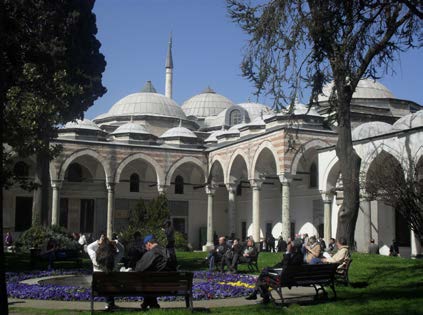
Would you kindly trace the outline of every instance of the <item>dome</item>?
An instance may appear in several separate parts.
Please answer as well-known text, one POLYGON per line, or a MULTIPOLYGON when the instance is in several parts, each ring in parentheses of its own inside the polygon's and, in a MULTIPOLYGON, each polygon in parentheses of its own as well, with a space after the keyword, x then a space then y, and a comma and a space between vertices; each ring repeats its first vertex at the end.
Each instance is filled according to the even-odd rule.
POLYGON ((213 116, 217 115, 224 110, 235 104, 227 98, 217 93, 208 87, 206 90, 199 94, 192 97, 183 103, 181 107, 187 116, 194 116, 200 118, 204 118, 209 116, 213 116))
POLYGON ((107 114, 100 115, 95 119, 102 119, 107 117, 120 116, 148 115, 165 117, 169 117, 181 119, 187 119, 183 111, 175 101, 161 94, 158 94, 149 80, 141 92, 128 95, 120 100, 111 107, 107 114))
POLYGON ((400 130, 402 130, 414 128, 423 126, 423 110, 421 110, 414 113, 409 114, 403 117, 396 121, 393 125, 393 129, 400 130))
POLYGON ((197 136, 190 130, 184 127, 178 126, 180 127, 175 127, 168 130, 159 137, 159 138, 163 139, 174 138, 197 138, 197 136))
POLYGON ((352 140, 354 141, 376 136, 387 133, 392 131, 392 125, 389 124, 384 122, 376 121, 372 121, 374 122, 368 122, 360 125, 355 128, 352 132, 352 140))
POLYGON ((249 114, 251 120, 253 120, 256 118, 261 116, 261 114, 266 115, 270 115, 274 113, 268 106, 262 104, 256 103, 246 102, 248 103, 243 103, 237 104, 240 106, 244 108, 249 114))
POLYGON ((111 133, 112 135, 125 134, 136 134, 151 135, 151 133, 147 131, 147 129, 142 125, 136 123, 130 122, 127 123, 119 127, 114 131, 111 133))
MULTIPOLYGON (((378 99, 395 98, 391 91, 382 84, 371 79, 361 79, 357 85, 356 90, 353 94, 352 98, 355 99, 361 98, 368 99, 378 99)), ((327 101, 329 97, 331 92, 332 92, 333 82, 332 82, 323 87, 322 94, 318 97, 319 102, 327 101)))
POLYGON ((99 126, 92 121, 87 119, 85 119, 81 120, 77 119, 76 121, 72 121, 65 124, 65 126, 61 129, 82 129, 86 130, 103 131, 98 127, 99 126))
POLYGON ((304 114, 311 116, 321 116, 316 110, 314 107, 309 108, 309 106, 303 104, 298 102, 297 101, 294 105, 294 107, 293 114, 296 115, 306 115, 304 114))

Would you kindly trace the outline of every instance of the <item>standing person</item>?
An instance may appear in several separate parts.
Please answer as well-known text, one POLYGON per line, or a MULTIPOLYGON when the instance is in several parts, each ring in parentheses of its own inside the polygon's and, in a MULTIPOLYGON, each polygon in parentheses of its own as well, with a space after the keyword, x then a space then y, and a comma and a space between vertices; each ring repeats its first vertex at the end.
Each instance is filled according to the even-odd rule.
POLYGON ((273 233, 268 233, 267 238, 267 242, 268 248, 267 248, 269 252, 276 252, 275 249, 275 239, 272 234, 273 233))
POLYGON ((13 245, 13 240, 12 236, 10 232, 6 232, 5 238, 4 241, 5 245, 8 247, 13 245))
POLYGON ((288 243, 283 239, 282 235, 281 235, 278 240, 278 244, 277 246, 278 252, 284 252, 282 253, 286 252, 288 243))
MULTIPOLYGON (((104 233, 101 233, 99 240, 95 241, 87 246, 87 251, 93 265, 93 272, 104 272, 108 273, 113 271, 117 271, 117 265, 123 256, 124 252, 124 248, 122 244, 117 240, 110 240, 106 237, 104 233)), ((114 297, 106 297, 106 303, 105 310, 109 311, 116 307, 115 306, 114 297)))
MULTIPOLYGON (((141 258, 136 265, 135 271, 139 272, 150 271, 172 271, 177 270, 169 264, 168 254, 167 250, 158 244, 153 235, 147 235, 144 239, 144 244, 147 251, 141 258)), ((144 302, 140 305, 143 310, 155 308, 160 308, 156 297, 144 297, 144 302)))
POLYGON ((368 253, 371 254, 379 254, 379 247, 376 243, 375 245, 375 240, 373 239, 371 239, 368 247, 368 253))
POLYGON ((163 225, 163 229, 165 233, 167 241, 166 249, 167 249, 169 253, 172 258, 176 262, 175 242, 175 232, 170 220, 165 220, 165 221, 163 225))

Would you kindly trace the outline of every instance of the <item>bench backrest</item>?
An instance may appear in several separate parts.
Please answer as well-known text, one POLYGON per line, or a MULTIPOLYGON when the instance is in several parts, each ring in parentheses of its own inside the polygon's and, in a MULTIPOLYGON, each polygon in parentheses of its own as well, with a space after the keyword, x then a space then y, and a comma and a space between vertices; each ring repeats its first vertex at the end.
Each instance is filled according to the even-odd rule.
POLYGON ((321 264, 311 265, 305 264, 303 265, 289 265, 282 270, 281 279, 281 285, 283 286, 317 284, 322 284, 329 283, 333 281, 338 264, 321 264))
POLYGON ((92 292, 93 296, 133 296, 142 292, 145 295, 185 295, 192 290, 193 272, 114 272, 108 273, 98 272, 94 272, 92 282, 92 292))

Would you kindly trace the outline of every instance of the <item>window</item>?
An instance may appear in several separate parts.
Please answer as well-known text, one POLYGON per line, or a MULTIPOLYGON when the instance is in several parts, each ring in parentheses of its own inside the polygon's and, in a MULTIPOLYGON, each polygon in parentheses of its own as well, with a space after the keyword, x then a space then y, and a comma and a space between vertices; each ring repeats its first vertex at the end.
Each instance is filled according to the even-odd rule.
POLYGON ((175 194, 184 194, 184 180, 182 176, 178 175, 175 179, 175 194))
POLYGON ((80 232, 83 233, 92 233, 94 229, 94 200, 92 199, 81 199, 80 207, 80 232))
POLYGON ((233 110, 230 114, 230 124, 231 126, 239 124, 242 122, 242 116, 240 110, 233 110))
POLYGON ((317 168, 316 163, 312 163, 310 167, 310 178, 309 187, 312 188, 317 188, 318 175, 318 171, 317 168))
POLYGON ((60 208, 59 221, 59 225, 62 227, 68 228, 68 198, 61 198, 60 201, 60 208))
POLYGON ((139 185, 140 181, 139 179, 139 175, 135 173, 133 173, 130 177, 130 192, 139 192, 139 185))
POLYGON ((68 169, 68 176, 67 178, 69 182, 82 182, 83 178, 82 173, 82 168, 80 164, 76 163, 71 163, 68 169))
POLYGON ((19 161, 21 162, 17 162, 14 167, 14 175, 19 178, 25 178, 29 176, 29 167, 25 162, 19 161))
POLYGON ((236 194, 237 196, 241 196, 242 194, 242 182, 240 182, 237 186, 236 190, 236 194))
POLYGON ((32 208, 33 198, 31 197, 16 197, 15 220, 15 231, 24 231, 30 228, 32 223, 32 208))

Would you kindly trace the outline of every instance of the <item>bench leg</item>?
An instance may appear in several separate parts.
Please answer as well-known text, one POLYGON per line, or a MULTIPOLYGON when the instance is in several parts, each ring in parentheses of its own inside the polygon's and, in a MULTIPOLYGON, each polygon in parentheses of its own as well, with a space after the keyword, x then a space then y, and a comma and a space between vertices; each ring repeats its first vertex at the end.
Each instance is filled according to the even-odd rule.
POLYGON ((92 295, 91 300, 91 315, 95 314, 94 313, 94 299, 92 295))
POLYGON ((333 280, 331 284, 330 283, 330 288, 331 288, 334 294, 334 299, 336 300, 337 298, 337 294, 335 288, 335 284, 333 280))
POLYGON ((322 285, 319 285, 319 288, 318 285, 313 284, 313 286, 316 292, 315 299, 316 300, 320 299, 319 298, 319 292, 322 291, 324 296, 328 297, 327 296, 327 293, 325 289, 322 285))
POLYGON ((190 309, 191 313, 193 310, 193 302, 192 293, 191 293, 187 295, 186 294, 185 299, 186 307, 190 309))

